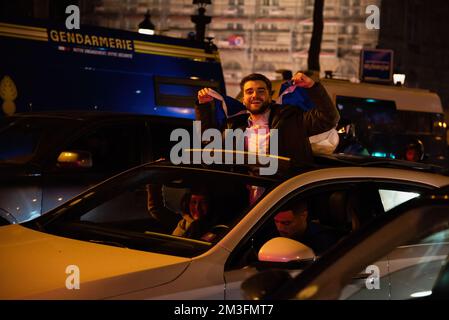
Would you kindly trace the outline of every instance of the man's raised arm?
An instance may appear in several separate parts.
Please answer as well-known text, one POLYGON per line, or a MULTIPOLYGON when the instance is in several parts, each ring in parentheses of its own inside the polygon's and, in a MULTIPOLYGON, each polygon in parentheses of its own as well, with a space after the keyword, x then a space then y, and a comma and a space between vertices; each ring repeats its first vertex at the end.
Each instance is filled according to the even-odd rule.
POLYGON ((300 87, 305 88, 311 100, 315 107, 304 113, 303 125, 304 125, 307 135, 312 136, 329 130, 333 128, 337 125, 340 118, 338 111, 332 102, 328 94, 322 84, 313 80, 309 77, 302 73, 298 72, 293 78, 294 84, 300 87))

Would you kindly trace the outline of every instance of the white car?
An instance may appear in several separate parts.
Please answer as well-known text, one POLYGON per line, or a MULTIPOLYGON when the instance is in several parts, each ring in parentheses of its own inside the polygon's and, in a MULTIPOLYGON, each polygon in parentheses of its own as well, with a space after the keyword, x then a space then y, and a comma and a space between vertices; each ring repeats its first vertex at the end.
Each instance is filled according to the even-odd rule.
POLYGON ((406 300, 411 299, 440 300, 449 298, 449 223, 449 188, 445 188, 431 191, 392 210, 387 214, 379 217, 335 246, 316 262, 294 278, 285 270, 265 270, 249 278, 242 283, 242 289, 246 298, 258 300, 286 299, 315 300, 331 299, 348 300, 406 300))
POLYGON ((308 205, 309 217, 339 233, 342 237, 352 232, 355 217, 362 224, 427 191, 449 185, 449 177, 429 172, 434 167, 406 168, 404 163, 372 159, 334 157, 317 158, 317 168, 303 173, 298 172, 289 178, 255 176, 243 172, 249 168, 242 166, 226 166, 214 169, 201 166, 176 166, 163 162, 145 165, 129 170, 98 185, 38 218, 23 224, 0 227, 0 299, 239 299, 243 297, 240 288, 242 281, 260 270, 274 266, 300 270, 311 261, 310 249, 301 246, 297 263, 289 256, 279 257, 278 250, 291 239, 277 238, 273 216, 293 201, 305 201, 308 205), (167 227, 163 216, 150 216, 147 205, 147 192, 150 185, 157 186, 161 192, 164 205, 160 212, 182 213, 181 204, 183 197, 189 190, 198 188, 207 189, 210 197, 209 209, 214 223, 204 236, 194 239, 172 235, 172 228, 167 227), (250 201, 250 193, 259 195, 250 201))

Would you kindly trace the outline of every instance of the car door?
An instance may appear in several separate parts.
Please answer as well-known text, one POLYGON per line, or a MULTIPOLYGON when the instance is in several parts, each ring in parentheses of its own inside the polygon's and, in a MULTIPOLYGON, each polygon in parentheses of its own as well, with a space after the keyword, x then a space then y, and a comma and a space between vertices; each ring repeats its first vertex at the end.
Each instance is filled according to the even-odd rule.
MULTIPOLYGON (((445 253, 448 249, 439 240, 436 246, 432 242, 424 244, 419 242, 419 240, 413 240, 397 247, 380 259, 371 264, 366 266, 359 274, 353 276, 353 282, 347 286, 342 294, 342 299, 369 300, 376 300, 399 299, 403 298, 405 289, 413 290, 413 286, 418 291, 419 284, 405 279, 410 278, 419 270, 415 268, 419 265, 430 273, 436 265, 428 263, 424 265, 420 263, 423 259, 427 261, 444 259, 445 253), (379 278, 375 284, 372 278, 373 272, 379 278)), ((403 203, 420 196, 420 190, 412 190, 408 187, 397 185, 380 184, 379 189, 383 208, 386 214, 403 203)), ((420 274, 426 271, 422 270, 417 273, 420 274)))
MULTIPOLYGON (((301 272, 303 268, 308 265, 298 261, 297 268, 294 263, 285 264, 279 263, 272 264, 268 263, 260 263, 257 258, 257 252, 265 242, 277 234, 273 222, 274 215, 290 202, 299 200, 307 203, 309 211, 309 219, 332 229, 338 236, 339 241, 349 235, 378 216, 383 214, 394 207, 415 197, 432 187, 427 185, 415 183, 410 181, 390 180, 382 178, 354 178, 350 179, 325 180, 320 182, 314 181, 308 185, 298 184, 295 190, 284 197, 280 197, 272 207, 268 209, 258 223, 239 244, 231 254, 225 266, 226 299, 242 299, 242 293, 240 289, 241 281, 258 272, 270 268, 285 268, 294 276, 301 272)), ((389 274, 387 256, 377 262, 381 276, 389 274)), ((361 272, 353 277, 355 282, 364 283, 369 273, 361 272)), ((387 297, 389 293, 388 291, 376 291, 380 296, 387 297)), ((388 288, 389 280, 381 278, 387 283, 381 288, 388 288)))
MULTIPOLYGON (((395 220, 389 221, 372 234, 368 235, 339 260, 334 262, 335 268, 331 267, 326 271, 342 284, 333 288, 322 286, 321 293, 314 298, 320 299, 327 297, 349 300, 404 300, 431 296, 433 288, 443 267, 447 260, 449 252, 449 229, 447 224, 449 209, 447 204, 441 205, 437 203, 428 202, 423 206, 406 211, 395 220), (380 276, 376 270, 379 260, 374 259, 381 254, 388 259, 388 270, 386 274, 380 276), (371 271, 365 282, 355 284, 354 279, 358 272, 363 272, 359 265, 369 265, 371 271), (367 250, 371 252, 371 256, 363 256, 359 253, 367 250), (378 293, 387 292, 386 296, 378 293)), ((315 280, 313 285, 319 287, 322 280, 315 280)), ((298 292, 298 298, 302 294, 298 292)))
MULTIPOLYGON (((91 186, 115 174, 137 165, 141 163, 144 156, 144 147, 145 125, 143 121, 125 119, 118 121, 100 122, 79 133, 58 150, 48 165, 43 179, 44 183, 42 201, 42 213, 46 212, 91 186), (89 168, 61 166, 57 159, 60 153, 64 151, 74 151, 72 150, 86 152, 91 155, 92 164, 89 168)), ((149 145, 150 141, 145 143, 149 145)))

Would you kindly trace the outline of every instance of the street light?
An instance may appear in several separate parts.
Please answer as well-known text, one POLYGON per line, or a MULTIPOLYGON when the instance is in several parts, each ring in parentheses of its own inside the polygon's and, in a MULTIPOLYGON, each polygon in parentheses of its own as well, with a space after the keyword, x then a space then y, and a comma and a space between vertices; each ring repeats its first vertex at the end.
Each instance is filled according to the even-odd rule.
POLYGON ((193 4, 199 5, 197 6, 199 7, 205 7, 209 4, 211 4, 211 0, 193 0, 193 4))
POLYGON ((399 86, 403 86, 405 82, 406 75, 404 74, 393 74, 393 81, 395 85, 399 86))
POLYGON ((205 15, 205 11, 206 11, 205 7, 209 4, 211 4, 211 0, 193 0, 192 4, 197 5, 198 7, 198 13, 197 15, 193 15, 191 16, 191 20, 195 25, 195 29, 196 33, 195 36, 195 40, 203 42, 205 37, 205 31, 206 25, 210 23, 211 21, 211 17, 205 15))
POLYGON ((155 27, 153 23, 151 22, 150 18, 151 16, 149 10, 147 10, 147 11, 144 17, 145 17, 143 21, 138 25, 138 32, 142 34, 153 35, 154 35, 155 31, 155 27))

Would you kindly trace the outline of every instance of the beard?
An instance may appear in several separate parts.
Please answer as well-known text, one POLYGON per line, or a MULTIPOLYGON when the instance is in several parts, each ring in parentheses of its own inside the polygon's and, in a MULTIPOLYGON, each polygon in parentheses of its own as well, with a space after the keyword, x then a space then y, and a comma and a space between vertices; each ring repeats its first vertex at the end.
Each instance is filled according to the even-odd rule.
POLYGON ((261 114, 265 112, 270 106, 271 102, 267 101, 264 101, 260 106, 256 107, 252 107, 252 105, 250 104, 247 106, 246 107, 249 112, 253 114, 261 114))

